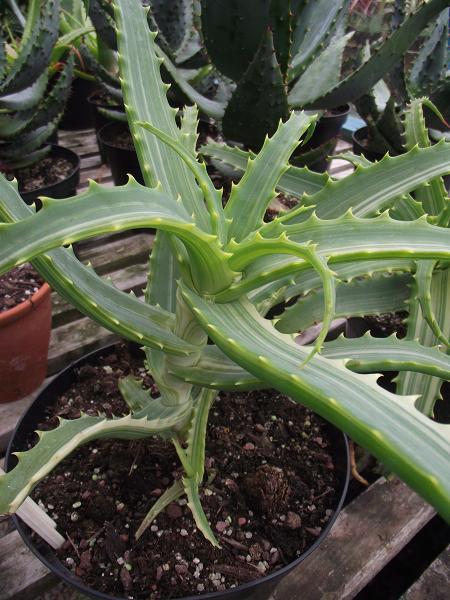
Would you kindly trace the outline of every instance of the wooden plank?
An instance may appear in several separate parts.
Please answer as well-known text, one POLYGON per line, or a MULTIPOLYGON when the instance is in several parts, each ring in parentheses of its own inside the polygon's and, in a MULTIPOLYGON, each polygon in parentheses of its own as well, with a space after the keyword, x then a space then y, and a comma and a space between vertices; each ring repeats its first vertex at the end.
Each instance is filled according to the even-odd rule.
POLYGON ((272 600, 297 600, 302 597, 312 600, 352 600, 367 584, 426 524, 435 514, 435 510, 399 480, 388 481, 381 479, 353 501, 343 510, 327 539, 305 562, 283 579, 273 593, 272 600))
POLYGON ((1 571, 0 586, 0 600, 35 600, 37 596, 56 584, 58 580, 56 576, 49 572, 47 568, 29 551, 22 541, 18 533, 15 531, 5 536, 0 539, 0 567, 1 571))
POLYGON ((51 334, 48 361, 48 374, 54 374, 75 360, 88 353, 117 340, 117 336, 99 325, 90 319, 86 317, 61 326, 53 330, 51 334))
POLYGON ((19 419, 32 402, 40 392, 54 377, 47 377, 41 386, 31 394, 20 400, 10 403, 0 404, 0 455, 5 452, 9 442, 10 437, 19 419))
POLYGON ((76 252, 79 259, 83 262, 90 261, 98 274, 103 274, 129 266, 131 262, 134 263, 140 263, 144 262, 148 259, 150 250, 154 239, 154 235, 150 233, 138 233, 124 239, 121 237, 110 242, 106 245, 100 244, 95 247, 81 244, 76 246, 76 252))
MULTIPOLYGON (((398 480, 388 482, 382 479, 354 500, 342 511, 326 541, 302 564, 292 573, 282 580, 273 593, 271 600, 298 600, 303 597, 312 600, 347 600, 354 597, 364 586, 409 540, 433 516, 434 511, 413 492, 398 480)), ((5 538, 0 539, 0 569, 4 593, 0 600, 27 600, 30 596, 25 595, 29 589, 40 584, 42 579, 48 586, 47 573, 37 559, 28 553, 15 532, 5 543, 5 538), (22 565, 25 560, 26 568, 22 565)))
POLYGON ((421 576, 409 589, 402 597, 402 600, 447 600, 450 595, 450 546, 448 546, 431 564, 421 576))
MULTIPOLYGON (((119 289, 126 292, 133 291, 137 296, 141 295, 142 291, 146 284, 147 280, 147 263, 140 263, 108 274, 113 284, 119 289)), ((56 293, 52 293, 52 326, 54 329, 69 322, 73 321, 82 317, 82 314, 69 303, 62 298, 56 293)))

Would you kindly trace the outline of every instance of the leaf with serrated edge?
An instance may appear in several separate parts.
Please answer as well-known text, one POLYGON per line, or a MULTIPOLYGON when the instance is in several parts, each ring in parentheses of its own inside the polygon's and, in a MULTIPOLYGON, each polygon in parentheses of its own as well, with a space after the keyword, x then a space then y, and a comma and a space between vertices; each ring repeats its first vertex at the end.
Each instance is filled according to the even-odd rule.
POLYGON ((229 356, 244 368, 271 385, 276 381, 277 389, 310 408, 348 433, 353 440, 370 451, 434 506, 446 519, 450 520, 450 474, 448 468, 450 456, 450 426, 434 422, 423 415, 414 407, 414 397, 399 397, 384 390, 375 384, 375 376, 355 374, 344 367, 344 363, 317 355, 301 369, 308 350, 297 345, 290 338, 279 333, 245 300, 219 305, 207 302, 190 289, 183 287, 184 297, 214 342, 229 356))
POLYGON ((152 420, 148 419, 145 410, 132 416, 110 419, 85 415, 77 419, 71 420, 60 419, 60 426, 50 431, 39 432, 39 442, 30 450, 16 453, 19 460, 18 464, 12 470, 0 477, 0 514, 14 512, 20 505, 34 486, 52 470, 58 463, 79 446, 92 440, 104 438, 133 439, 138 439, 154 435, 169 435, 174 427, 185 422, 191 412, 191 405, 187 403, 182 406, 169 407, 160 405, 160 412, 159 417, 152 420))

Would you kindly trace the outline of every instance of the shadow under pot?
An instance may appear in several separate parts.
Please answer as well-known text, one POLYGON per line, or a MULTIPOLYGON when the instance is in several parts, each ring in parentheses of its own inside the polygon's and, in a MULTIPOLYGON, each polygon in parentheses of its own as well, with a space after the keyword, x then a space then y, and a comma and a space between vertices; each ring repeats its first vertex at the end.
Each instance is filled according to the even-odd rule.
POLYGON ((144 182, 132 138, 128 128, 127 124, 119 122, 112 122, 104 125, 98 133, 99 140, 111 169, 113 180, 115 185, 125 185, 128 180, 128 174, 131 174, 139 183, 143 184, 144 182))
POLYGON ((80 157, 70 149, 52 144, 50 153, 45 158, 30 166, 18 169, 13 173, 19 183, 19 192, 25 202, 29 205, 36 203, 37 209, 41 209, 41 203, 37 197, 42 196, 58 199, 63 199, 76 195, 77 188, 80 178, 80 157))
POLYGON ((102 110, 107 111, 121 115, 126 119, 123 105, 117 103, 117 101, 102 90, 97 90, 89 95, 88 102, 95 130, 101 158, 103 163, 107 163, 108 161, 107 154, 104 149, 99 136, 99 131, 105 124, 118 122, 115 119, 102 112, 102 110))
MULTIPOLYGON (((349 456, 347 440, 344 434, 324 421, 320 420, 322 433, 327 441, 327 461, 323 463, 325 469, 332 468, 335 482, 328 520, 319 529, 310 543, 297 558, 266 575, 248 582, 248 577, 234 588, 200 594, 194 592, 178 597, 173 588, 169 595, 164 593, 159 598, 177 597, 183 600, 268 600, 280 580, 295 569, 301 568, 300 563, 322 543, 330 531, 343 505, 349 480, 349 456)), ((77 378, 77 374, 93 371, 93 379, 98 386, 96 366, 103 365, 113 355, 116 362, 120 352, 117 346, 109 346, 82 358, 61 372, 40 394, 21 419, 14 432, 6 455, 5 470, 9 471, 16 465, 17 459, 13 452, 26 448, 32 434, 45 419, 50 407, 54 406, 57 413, 58 399, 69 392, 77 378)), ((17 529, 30 550, 56 575, 69 585, 89 597, 106 600, 122 600, 131 596, 121 591, 110 592, 98 591, 86 584, 64 560, 64 555, 53 550, 40 538, 35 535, 20 519, 13 517, 17 529)), ((168 555, 180 551, 179 538, 174 540, 179 546, 167 549, 168 555)), ((148 598, 148 593, 138 594, 134 598, 148 598)), ((211 446, 211 452, 217 451, 220 444, 211 446)), ((149 554, 144 561, 155 564, 149 554)), ((69 506, 72 499, 69 492, 67 499, 69 506)), ((83 500, 83 506, 87 507, 89 500, 83 500)), ((101 521, 106 518, 96 511, 101 521)), ((86 391, 86 378, 83 378, 83 386, 86 391)), ((141 475, 135 480, 138 487, 141 475)), ((304 417, 299 415, 299 421, 303 423, 304 417)), ((122 499, 122 491, 115 488, 122 499)), ((190 552, 200 552, 200 547, 190 552)), ((258 409, 267 411, 267 405, 263 410, 262 405, 258 409)), ((101 448, 96 455, 101 457, 101 448)), ((186 545, 183 552, 189 552, 186 545)), ((162 561, 160 553, 157 560, 162 561)), ((220 429, 220 423, 214 425, 220 429)), ((297 406, 291 409, 300 410, 297 406)), ((223 418, 228 414, 224 411, 223 418)), ((138 551, 137 547, 131 551, 138 551)), ((132 531, 130 527, 130 540, 132 531)))

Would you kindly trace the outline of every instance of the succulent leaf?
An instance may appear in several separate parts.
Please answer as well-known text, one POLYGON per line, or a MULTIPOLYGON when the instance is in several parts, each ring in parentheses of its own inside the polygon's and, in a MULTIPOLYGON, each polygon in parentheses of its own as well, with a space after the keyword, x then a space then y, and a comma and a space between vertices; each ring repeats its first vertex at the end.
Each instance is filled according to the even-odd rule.
POLYGON ((263 37, 260 46, 248 68, 239 81, 235 90, 227 106, 223 117, 222 124, 224 135, 229 139, 240 142, 252 149, 257 150, 262 146, 266 135, 272 135, 276 130, 280 119, 286 119, 289 113, 286 90, 282 75, 273 44, 272 32, 268 30, 263 37))
POLYGON ((399 397, 384 390, 376 385, 374 376, 352 373, 341 361, 328 359, 317 355, 301 368, 308 350, 294 343, 289 336, 282 335, 260 316, 252 305, 245 299, 226 304, 216 304, 206 301, 184 285, 183 296, 214 342, 231 358, 246 370, 270 384, 276 380, 278 389, 298 402, 308 406, 345 431, 356 441, 371 452, 439 510, 444 517, 450 520, 450 476, 447 469, 450 452, 450 427, 432 421, 420 413, 414 406, 415 397, 399 397))

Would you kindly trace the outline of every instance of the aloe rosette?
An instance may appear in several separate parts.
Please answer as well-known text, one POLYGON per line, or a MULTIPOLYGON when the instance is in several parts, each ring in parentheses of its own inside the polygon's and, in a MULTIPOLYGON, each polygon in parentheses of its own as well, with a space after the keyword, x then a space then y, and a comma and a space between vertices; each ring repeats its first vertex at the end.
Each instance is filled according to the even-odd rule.
POLYGON ((58 292, 86 314, 125 338, 140 342, 145 348, 147 365, 161 393, 154 401, 138 380, 126 378, 119 384, 131 414, 113 420, 100 415, 62 421, 56 429, 40 434, 40 440, 31 450, 18 453, 18 466, 0 478, 0 513, 14 512, 39 480, 78 445, 103 437, 138 438, 159 434, 173 441, 185 474, 157 500, 137 533, 139 537, 154 517, 170 502, 185 493, 199 529, 214 544, 218 544, 200 504, 199 490, 204 474, 205 438, 209 411, 218 389, 238 390, 273 386, 328 419, 377 456, 450 520, 449 427, 436 422, 417 409, 417 395, 393 395, 377 385, 377 376, 368 372, 391 367, 442 380, 450 377, 450 357, 439 347, 424 348, 415 338, 376 340, 365 336, 352 347, 347 339, 324 342, 333 315, 351 313, 352 290, 356 289, 372 312, 378 312, 379 297, 391 297, 395 307, 403 306, 417 272, 416 265, 431 264, 438 277, 446 276, 450 252, 450 232, 444 222, 449 200, 440 186, 440 176, 450 171, 450 145, 443 141, 432 147, 413 147, 405 155, 359 166, 354 174, 339 182, 289 165, 289 158, 303 136, 307 136, 317 117, 293 112, 256 155, 235 154, 245 173, 223 208, 221 191, 215 189, 196 151, 197 108, 186 107, 179 122, 166 100, 167 87, 160 77, 160 58, 143 9, 133 0, 117 0, 115 7, 122 88, 127 114, 146 186, 131 179, 126 186, 108 189, 92 182, 85 193, 61 202, 45 199, 38 214, 21 202, 14 183, 0 179, 0 268, 2 272, 29 259, 58 292), (118 290, 76 259, 68 244, 98 234, 149 226, 158 230, 149 262, 149 278, 143 302, 118 290), (298 206, 266 224, 262 217, 279 189, 288 188, 301 200, 298 206), (293 342, 293 334, 319 320, 324 324, 315 343, 305 348, 293 342), (309 306, 295 314, 297 304, 274 321, 264 318, 273 304, 297 297, 309 306), (425 200, 410 197, 413 190, 428 190, 429 181, 439 202, 438 211, 430 218, 425 200), (388 211, 392 206, 411 219, 393 218, 388 211))

